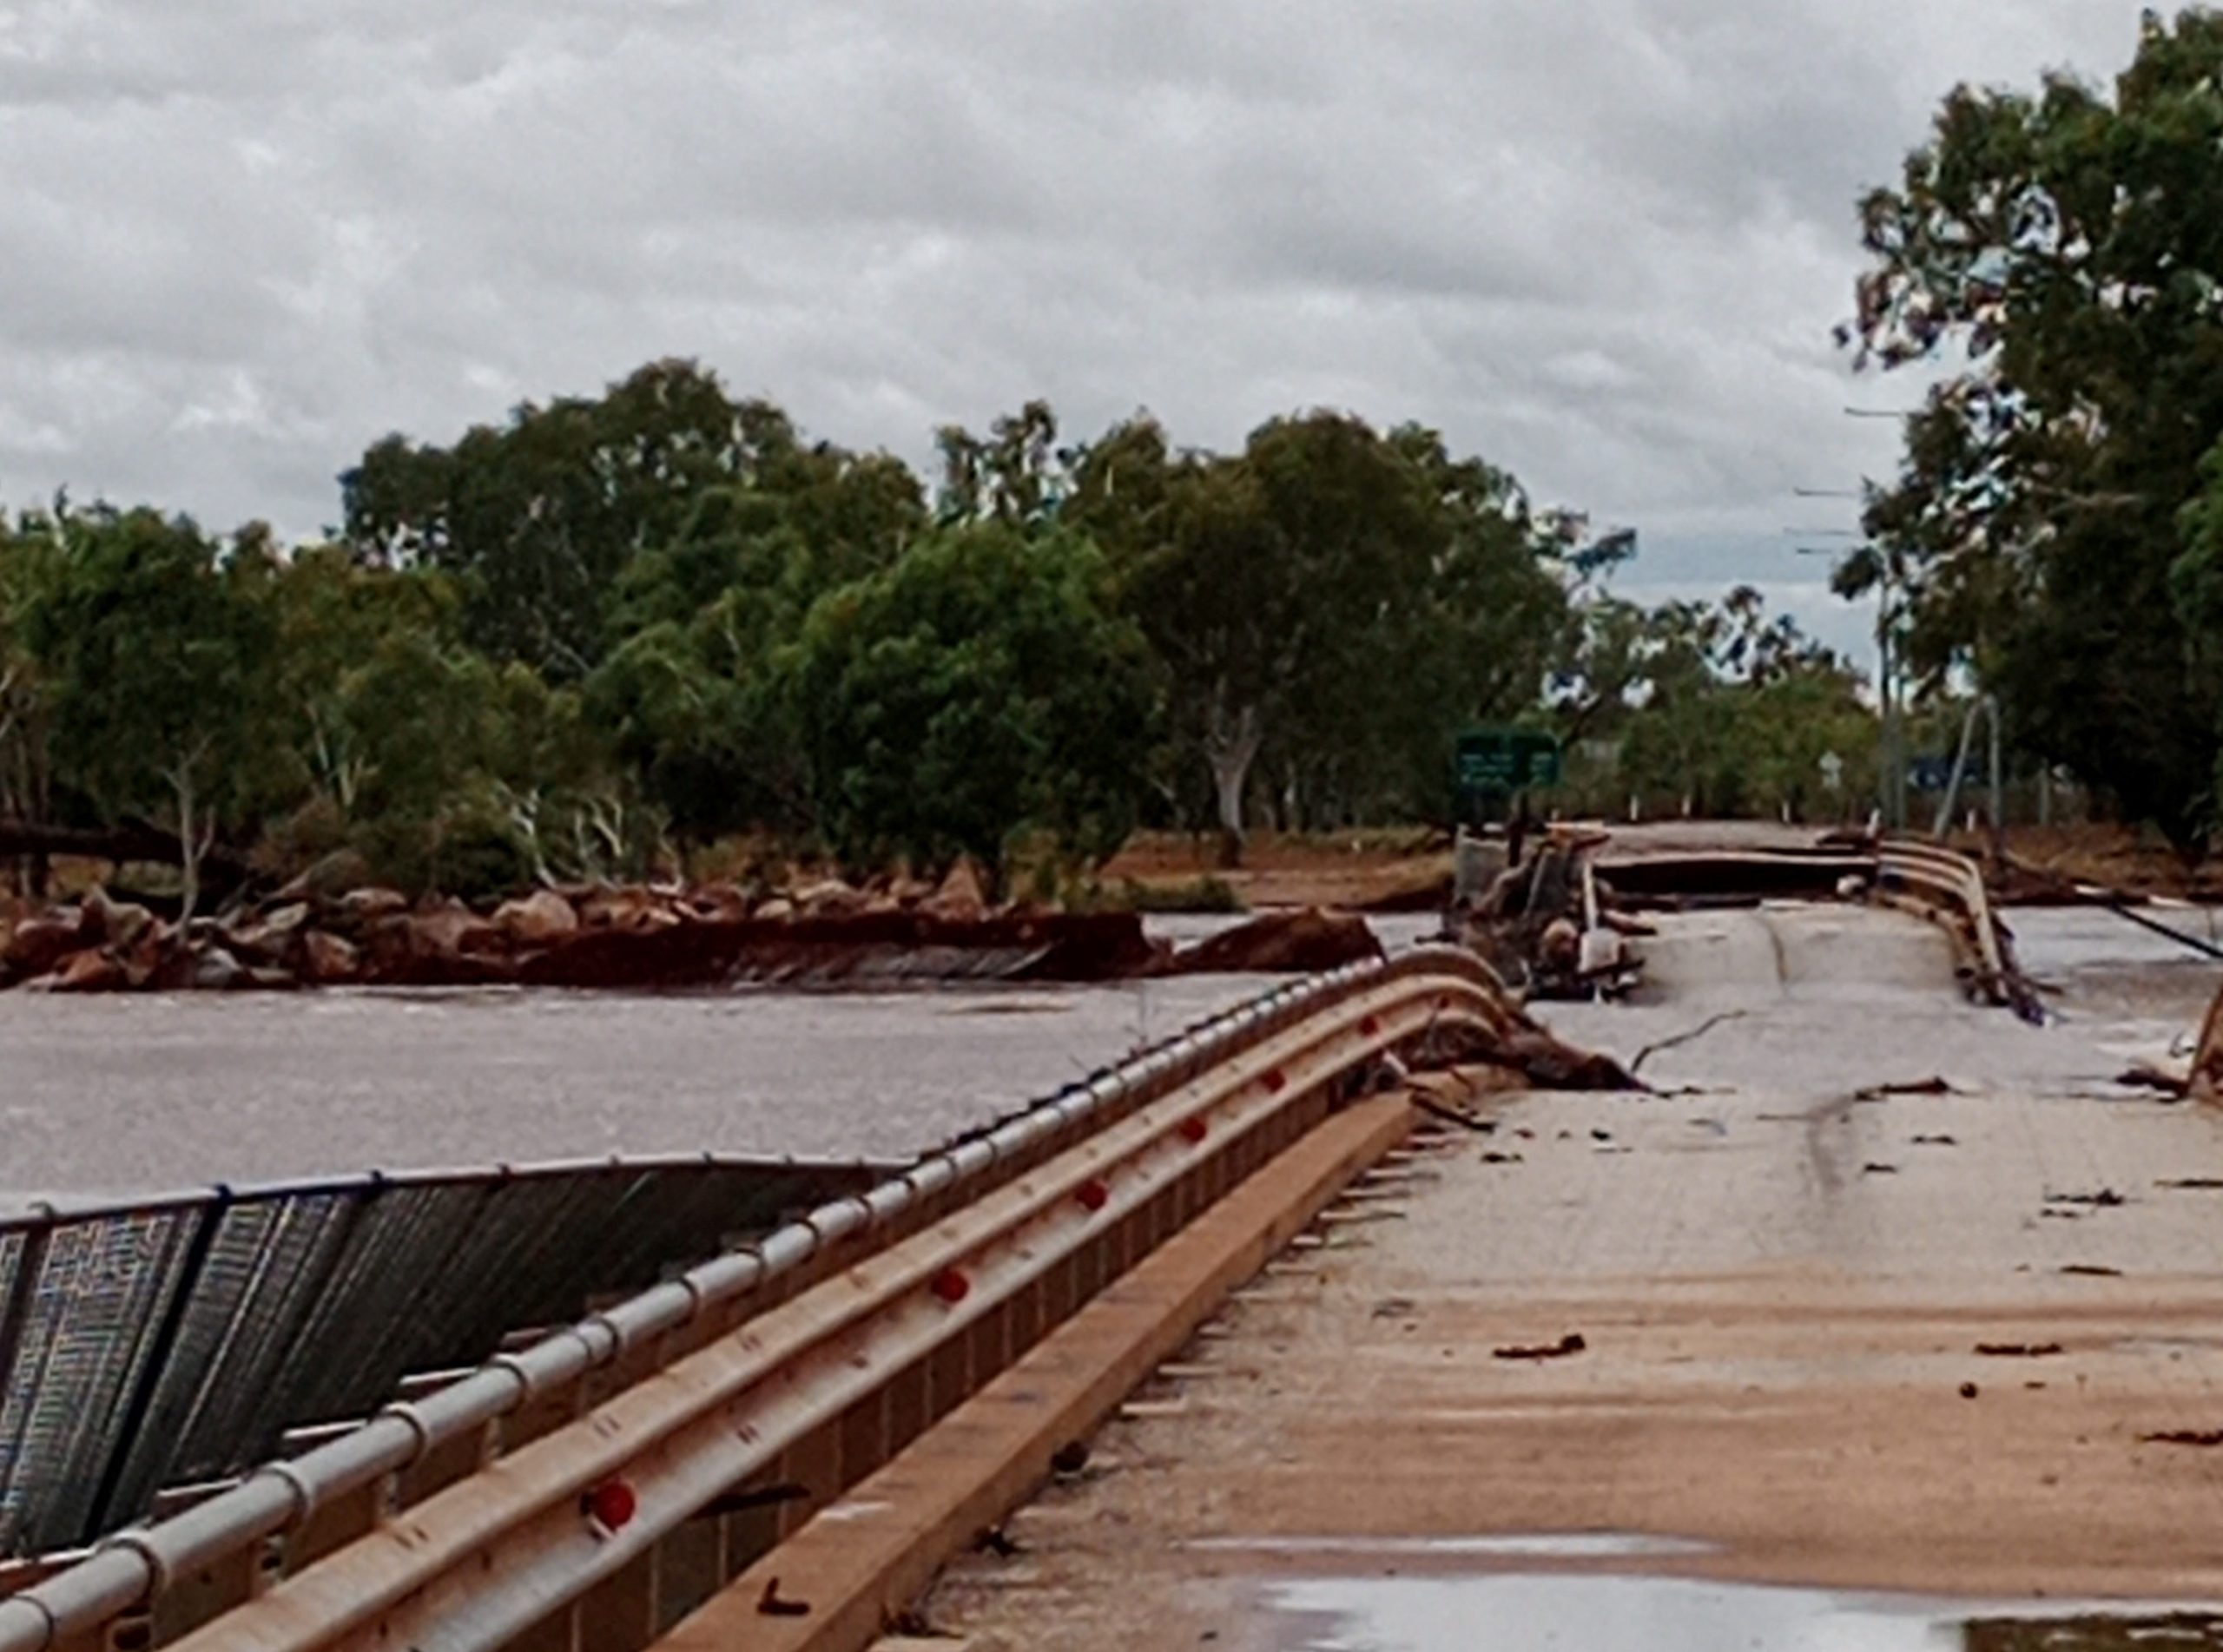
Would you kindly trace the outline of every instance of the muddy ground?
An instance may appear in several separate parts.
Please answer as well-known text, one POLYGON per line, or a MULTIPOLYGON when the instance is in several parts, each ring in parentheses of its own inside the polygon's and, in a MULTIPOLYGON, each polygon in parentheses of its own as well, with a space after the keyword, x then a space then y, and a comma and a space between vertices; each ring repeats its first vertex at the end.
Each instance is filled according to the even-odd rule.
MULTIPOLYGON (((1250 905, 1309 905, 1362 909, 1410 899, 1419 891, 1448 885, 1451 869, 1448 834, 1417 829, 1406 832, 1369 831, 1347 836, 1252 834, 1239 868, 1220 869, 1216 839, 1166 833, 1139 833, 1104 872, 1109 885, 1130 880, 1153 890, 1177 890, 1209 877, 1222 880, 1250 905)), ((2117 826, 2011 827, 2005 840, 2009 853, 2038 872, 2149 896, 2223 903, 2223 858, 2190 868, 2157 837, 2117 826)), ((1617 842, 1669 850, 1809 842, 1821 831, 1820 826, 1784 827, 1771 822, 1664 822, 1614 828, 1617 842)), ((1980 835, 1955 840, 1973 853, 1989 846, 1980 835)))

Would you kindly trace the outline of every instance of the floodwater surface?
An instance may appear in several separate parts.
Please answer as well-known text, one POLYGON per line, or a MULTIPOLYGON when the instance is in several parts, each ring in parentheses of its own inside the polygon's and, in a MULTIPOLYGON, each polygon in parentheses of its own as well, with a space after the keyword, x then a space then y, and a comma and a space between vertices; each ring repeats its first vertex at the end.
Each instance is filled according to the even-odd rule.
POLYGON ((626 995, 529 991, 91 997, 0 994, 0 1207, 43 1194, 134 1192, 386 1169, 473 1166, 603 1155, 702 1151, 815 1158, 901 1158, 980 1123, 1272 985, 1257 977, 1194 977, 1104 987, 801 993, 754 991, 693 995, 626 995))
POLYGON ((1311 1579, 1265 1585, 1267 1599, 1284 1626, 1275 1644, 1289 1652, 2088 1652, 2223 1648, 2223 1617, 2208 1609, 2092 1607, 2034 1603, 1982 1607, 1906 1596, 1861 1596, 1669 1577, 1559 1574, 1311 1579))
MULTIPOLYGON (((131 1192, 324 1175, 628 1154, 709 1151, 808 1157, 903 1157, 978 1124, 1274 984, 1262 977, 1191 977, 1104 986, 794 993, 757 989, 684 996, 511 991, 62 997, 0 994, 0 1205, 43 1194, 131 1192)), ((2218 967, 2103 912, 2068 909, 2014 914, 2032 970, 2104 991, 2105 1004, 2070 1002, 2071 1011, 2121 1019, 2125 1043, 2159 1055, 2185 1033, 2218 979, 2218 967)), ((1435 927, 1432 918, 1375 919, 1392 948, 1411 944, 1435 927)), ((1225 925, 1227 918, 1154 919, 1153 930, 1185 941, 1225 925)), ((1561 1021, 1572 1037, 1613 1038, 1577 1013, 1561 1021)))

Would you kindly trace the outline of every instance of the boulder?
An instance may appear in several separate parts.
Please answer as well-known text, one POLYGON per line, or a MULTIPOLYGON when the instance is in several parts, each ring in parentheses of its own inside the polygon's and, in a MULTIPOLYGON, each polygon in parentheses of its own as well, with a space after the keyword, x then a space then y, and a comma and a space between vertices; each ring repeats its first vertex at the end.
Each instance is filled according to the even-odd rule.
POLYGON ((1170 966, 1177 973, 1318 972, 1383 956, 1380 943, 1365 920, 1357 915, 1309 909, 1267 912, 1179 951, 1170 966))
POLYGON ((406 912, 411 905, 408 898, 399 892, 388 887, 373 885, 353 889, 340 898, 339 904, 343 913, 357 924, 367 926, 381 919, 406 912))
POLYGON ((505 932, 458 901, 450 900, 407 918, 407 951, 419 957, 452 957, 468 952, 499 951, 505 932))
POLYGON ((90 948, 70 954, 56 969, 31 985, 56 993, 83 993, 120 991, 129 984, 123 963, 98 948, 90 948))
POLYGON ((300 938, 302 970, 306 978, 315 984, 334 984, 354 980, 360 970, 360 955, 357 948, 342 938, 321 930, 308 930, 300 938))
POLYGON ((254 984, 249 971, 230 951, 221 945, 211 944, 184 955, 187 963, 181 984, 194 991, 232 991, 254 984))
POLYGON ((307 902, 295 902, 278 908, 257 920, 242 925, 233 931, 227 944, 236 950, 262 960, 275 962, 285 959, 295 946, 298 935, 307 927, 312 910, 307 902))
POLYGON ((986 915, 989 905, 982 878, 970 858, 961 858, 951 869, 935 892, 920 904, 920 910, 933 917, 952 922, 976 922, 986 915))
POLYGON ((886 892, 888 897, 899 905, 904 907, 916 906, 931 898, 936 891, 933 885, 906 874, 898 874, 889 879, 886 892))
POLYGON ((839 879, 826 879, 795 891, 792 898, 795 909, 808 918, 843 917, 863 911, 868 904, 868 896, 839 879))
POLYGON ((522 946, 538 948, 554 944, 578 931, 580 917, 569 900, 553 891, 543 889, 528 896, 504 903, 492 914, 492 925, 505 937, 522 946))
POLYGON ((784 922, 795 918, 796 909, 794 902, 783 897, 775 897, 767 900, 755 909, 752 916, 756 919, 768 922, 784 922))
POLYGON ((133 948, 157 922, 155 915, 147 906, 115 898, 103 888, 96 887, 85 898, 84 909, 102 943, 121 951, 133 948))
POLYGON ((703 885, 690 892, 685 898, 686 907, 696 917, 711 921, 729 922, 740 920, 750 915, 750 900, 747 893, 732 882, 721 881, 703 885))
POLYGON ((628 932, 643 932, 668 926, 681 921, 666 895, 636 885, 595 890, 573 902, 580 926, 591 930, 610 929, 628 932))
POLYGON ((21 979, 46 974, 57 967, 65 958, 98 942, 100 938, 86 911, 79 908, 63 908, 42 917, 30 918, 18 924, 0 951, 0 979, 21 979))

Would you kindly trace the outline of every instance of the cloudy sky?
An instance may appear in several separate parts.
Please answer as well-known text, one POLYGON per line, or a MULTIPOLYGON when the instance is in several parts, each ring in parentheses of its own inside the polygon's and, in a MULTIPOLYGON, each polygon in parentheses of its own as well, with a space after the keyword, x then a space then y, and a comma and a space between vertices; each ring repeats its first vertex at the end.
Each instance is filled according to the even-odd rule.
POLYGON ((1230 446, 1270 413, 1317 404, 1426 422, 1521 476, 1534 494, 1642 530, 1646 593, 1758 582, 1849 646, 1863 627, 1815 591, 1823 566, 1791 554, 1784 527, 1845 522, 1850 510, 1789 497, 1890 469, 1896 430, 1841 409, 1905 405, 1911 385, 1854 378, 1830 339, 1857 265, 1851 205, 1864 185, 1887 179, 1956 80, 2028 83, 2046 66, 2112 74, 2134 44, 2136 0, 0 0, 0 167, 9 208, 0 269, 0 499, 20 506, 55 489, 188 510, 216 527, 259 515, 305 536, 337 516, 336 472, 386 430, 444 440, 525 398, 590 391, 650 357, 690 354, 788 407, 810 432, 926 460, 931 430, 1046 396, 1079 432, 1146 405, 1185 443, 1230 446))

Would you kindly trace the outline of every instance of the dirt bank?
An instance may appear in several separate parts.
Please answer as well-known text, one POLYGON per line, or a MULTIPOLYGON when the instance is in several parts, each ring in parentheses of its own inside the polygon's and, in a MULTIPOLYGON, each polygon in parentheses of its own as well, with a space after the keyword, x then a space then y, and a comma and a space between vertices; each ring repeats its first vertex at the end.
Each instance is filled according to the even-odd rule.
POLYGON ((1172 833, 1140 833, 1102 870, 1103 881, 1114 889, 1128 882, 1155 893, 1198 890, 1216 880, 1249 907, 1308 905, 1352 911, 1440 911, 1450 892, 1451 862, 1448 835, 1428 829, 1367 830, 1349 836, 1254 833, 1246 844, 1241 866, 1220 867, 1217 839, 1172 833))

